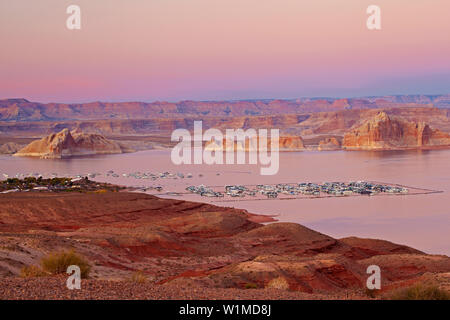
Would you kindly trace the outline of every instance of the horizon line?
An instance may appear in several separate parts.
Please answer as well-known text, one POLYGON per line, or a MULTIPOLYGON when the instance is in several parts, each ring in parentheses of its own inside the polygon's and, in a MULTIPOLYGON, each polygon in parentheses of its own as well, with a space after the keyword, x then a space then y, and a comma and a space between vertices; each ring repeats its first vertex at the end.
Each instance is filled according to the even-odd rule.
POLYGON ((277 100, 284 101, 292 101, 301 99, 322 100, 358 99, 368 99, 388 97, 417 96, 435 97, 440 96, 450 95, 450 93, 431 94, 396 94, 378 95, 356 96, 304 96, 289 98, 257 98, 235 99, 216 99, 218 100, 210 99, 179 99, 175 101, 163 100, 141 100, 137 99, 123 100, 91 100, 83 102, 43 102, 35 101, 20 97, 8 98, 0 98, 0 101, 11 100, 24 100, 31 103, 50 104, 79 104, 102 103, 145 103, 149 104, 156 103, 173 103, 175 104, 185 102, 223 102, 240 102, 245 101, 249 102, 254 101, 273 101, 277 100))

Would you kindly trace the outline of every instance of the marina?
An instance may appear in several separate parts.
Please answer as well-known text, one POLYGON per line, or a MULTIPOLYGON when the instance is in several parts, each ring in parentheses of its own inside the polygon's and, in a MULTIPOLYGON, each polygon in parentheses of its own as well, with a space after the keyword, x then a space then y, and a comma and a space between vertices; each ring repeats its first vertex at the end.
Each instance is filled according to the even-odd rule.
MULTIPOLYGON (((312 198, 337 197, 362 196, 393 195, 410 195, 438 193, 443 191, 432 190, 389 183, 361 180, 346 182, 338 181, 317 183, 311 182, 284 183, 247 185, 236 184, 208 186, 204 184, 187 186, 184 191, 176 190, 169 190, 170 186, 152 183, 161 180, 188 180, 193 178, 193 173, 171 172, 144 172, 138 171, 127 173, 121 173, 113 170, 109 170, 104 173, 95 172, 91 173, 59 176, 58 173, 18 173, 12 176, 4 173, 1 175, 7 181, 46 179, 69 179, 72 183, 85 179, 94 180, 103 176, 109 179, 121 178, 120 182, 124 178, 151 182, 139 185, 128 185, 127 190, 145 192, 157 191, 156 195, 174 196, 193 195, 209 198, 219 198, 215 201, 222 201, 269 200, 307 199, 312 198)), ((33 190, 37 191, 58 190, 56 188, 36 186, 33 190)), ((23 191, 19 188, 9 188, 5 190, 0 193, 9 193, 23 191)), ((197 178, 201 179, 205 175, 198 173, 197 178)), ((221 174, 216 172, 216 176, 221 174)))
POLYGON ((392 195, 410 195, 440 193, 442 191, 411 187, 396 184, 366 181, 355 181, 351 182, 331 182, 315 183, 309 182, 291 183, 246 185, 207 186, 203 185, 197 186, 190 186, 185 189, 190 193, 195 194, 205 197, 228 198, 220 201, 270 200, 279 199, 279 200, 336 197, 363 196, 392 195))

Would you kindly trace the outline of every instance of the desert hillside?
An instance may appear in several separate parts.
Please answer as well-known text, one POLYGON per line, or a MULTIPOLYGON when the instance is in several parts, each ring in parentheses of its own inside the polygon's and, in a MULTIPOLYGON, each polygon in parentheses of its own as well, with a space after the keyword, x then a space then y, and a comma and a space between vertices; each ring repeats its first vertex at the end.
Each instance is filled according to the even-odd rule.
POLYGON ((21 193, 0 195, 0 271, 2 278, 0 297, 49 298, 66 297, 67 291, 59 287, 65 283, 57 277, 18 279, 22 268, 39 264, 40 259, 50 253, 65 249, 73 249, 87 258, 92 267, 86 290, 74 294, 79 298, 126 298, 131 296, 145 298, 213 298, 228 297, 232 294, 241 298, 263 298, 310 299, 327 298, 366 297, 364 293, 367 266, 377 263, 383 270, 382 285, 386 290, 420 281, 427 276, 443 277, 450 272, 450 257, 429 255, 411 248, 381 240, 352 238, 336 239, 294 223, 272 223, 265 226, 258 221, 271 221, 270 217, 253 215, 243 210, 219 207, 207 204, 158 198, 150 195, 124 192, 89 193, 21 193), (148 277, 148 285, 132 285, 128 280, 138 271, 148 277))

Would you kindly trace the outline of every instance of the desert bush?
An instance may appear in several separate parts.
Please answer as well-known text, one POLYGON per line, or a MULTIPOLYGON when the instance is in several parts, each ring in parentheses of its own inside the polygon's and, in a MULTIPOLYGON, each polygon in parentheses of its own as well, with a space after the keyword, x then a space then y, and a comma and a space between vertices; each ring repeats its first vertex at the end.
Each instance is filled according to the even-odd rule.
POLYGON ((245 289, 257 289, 258 287, 258 285, 254 283, 247 283, 244 285, 245 289))
POLYGON ((51 253, 45 257, 41 261, 41 265, 43 270, 51 274, 59 274, 66 273, 67 269, 70 265, 77 265, 80 269, 82 278, 87 278, 90 272, 91 267, 88 261, 82 256, 78 254, 73 250, 65 251, 55 252, 51 253))
POLYGON ((21 269, 20 273, 20 277, 25 278, 42 277, 48 275, 47 273, 37 266, 33 265, 29 265, 31 266, 26 266, 21 269))
POLYGON ((280 276, 269 281, 269 282, 266 286, 266 288, 270 288, 284 290, 289 290, 289 285, 286 279, 285 278, 280 276))
POLYGON ((144 272, 140 271, 137 271, 133 273, 130 278, 130 281, 134 283, 143 283, 147 282, 148 278, 146 274, 144 272))
POLYGON ((450 300, 450 294, 448 291, 440 289, 434 285, 430 285, 418 284, 413 286, 396 290, 388 297, 393 300, 450 300))

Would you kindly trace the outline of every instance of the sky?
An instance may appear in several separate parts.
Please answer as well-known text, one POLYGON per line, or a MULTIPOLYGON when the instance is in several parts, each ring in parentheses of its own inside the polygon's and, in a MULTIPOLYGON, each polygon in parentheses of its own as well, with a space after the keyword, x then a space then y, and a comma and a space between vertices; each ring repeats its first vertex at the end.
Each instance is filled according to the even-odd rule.
POLYGON ((239 99, 317 97, 346 97, 403 94, 429 94, 450 93, 450 0, 165 0, 0 0, 0 98, 22 98, 43 102, 216 100, 239 99), (369 5, 378 5, 381 9, 381 30, 368 30, 366 26, 367 15, 366 10, 369 5), (66 7, 74 4, 81 8, 81 30, 68 30, 66 7))

